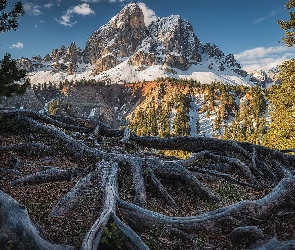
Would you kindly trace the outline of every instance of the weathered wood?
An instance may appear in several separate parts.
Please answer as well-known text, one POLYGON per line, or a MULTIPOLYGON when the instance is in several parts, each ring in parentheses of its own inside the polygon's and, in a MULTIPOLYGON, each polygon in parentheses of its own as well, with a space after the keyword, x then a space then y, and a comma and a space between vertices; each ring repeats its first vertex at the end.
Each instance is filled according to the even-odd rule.
POLYGON ((175 207, 178 208, 178 206, 175 201, 172 197, 167 191, 166 189, 155 175, 153 171, 149 166, 148 169, 152 182, 158 190, 163 197, 170 203, 175 207))
MULTIPOLYGON (((233 141, 225 141, 212 138, 199 137, 195 138, 186 137, 164 138, 136 136, 127 129, 123 130, 113 130, 98 121, 59 117, 49 116, 28 111, 4 111, 4 116, 22 124, 34 135, 40 133, 45 134, 55 141, 49 146, 39 143, 29 143, 0 146, 0 152, 14 151, 20 153, 28 148, 50 151, 58 149, 62 153, 72 156, 82 162, 82 158, 98 164, 85 167, 78 182, 55 206, 49 216, 61 216, 75 209, 84 190, 89 188, 102 189, 104 196, 104 204, 100 215, 87 233, 83 242, 82 249, 95 249, 99 247, 104 228, 111 219, 137 249, 149 249, 134 230, 147 225, 169 226, 173 230, 183 230, 187 232, 221 232, 223 221, 232 221, 234 227, 228 237, 234 239, 237 235, 248 236, 254 233, 258 235, 261 231, 245 226, 238 228, 236 222, 246 222, 248 217, 257 220, 264 220, 272 216, 282 217, 293 215, 294 202, 292 200, 295 194, 295 157, 261 146, 233 141), (181 217, 173 216, 168 216, 148 210, 145 186, 147 180, 151 182, 164 199, 177 208, 177 204, 158 178, 172 180, 180 180, 205 202, 214 203, 220 199, 210 190, 210 186, 205 186, 201 180, 196 177, 196 173, 202 173, 215 178, 222 178, 229 182, 239 185, 258 189, 276 185, 274 189, 267 195, 260 199, 251 201, 247 200, 194 216, 181 217), (118 195, 118 168, 122 162, 129 168, 132 175, 134 194, 134 203, 123 201, 118 195), (187 160, 160 157, 153 153, 144 151, 144 147, 164 150, 183 150, 195 153, 187 160), (122 144, 133 143, 143 148, 135 153, 128 153, 124 150, 117 150, 122 144), (97 140, 98 136, 111 137, 110 144, 117 143, 116 148, 106 143, 102 144, 97 140), (69 133, 63 129, 74 131, 81 137, 85 135, 85 140, 77 140, 69 133), (89 138, 94 141, 95 147, 88 146, 89 138)), ((12 185, 33 185, 39 183, 60 180, 70 180, 78 169, 58 169, 53 167, 31 175, 25 176, 13 181, 12 185)), ((28 227, 32 237, 40 238, 37 232, 28 227)), ((15 220, 22 220, 23 216, 14 212, 15 220)), ((292 241, 284 243, 285 247, 292 241)), ((5 196, 8 202, 10 196, 5 196)), ((5 172, 6 168, 0 170, 5 172)))
POLYGON ((147 246, 135 232, 127 225, 114 214, 112 214, 112 217, 115 223, 123 234, 132 242, 137 249, 142 250, 147 250, 149 249, 147 246))
POLYGON ((270 250, 275 249, 286 250, 290 250, 295 249, 295 240, 284 241, 280 241, 275 238, 274 238, 270 240, 265 244, 261 246, 255 248, 252 250, 270 250))
POLYGON ((223 207, 213 211, 196 216, 186 217, 173 217, 162 215, 162 214, 150 211, 121 200, 118 201, 119 208, 120 207, 125 219, 131 222, 136 219, 138 224, 142 223, 150 225, 156 224, 160 225, 167 224, 181 229, 198 228, 202 228, 204 222, 209 223, 211 220, 215 226, 211 228, 214 230, 220 225, 213 221, 222 217, 229 216, 240 215, 245 212, 249 217, 249 212, 252 218, 262 218, 270 215, 287 205, 288 205, 290 197, 295 196, 295 177, 286 177, 272 190, 272 192, 261 199, 253 201, 246 200, 226 207, 223 207))
POLYGON ((73 170, 72 169, 68 170, 65 170, 54 167, 53 167, 43 171, 29 175, 22 177, 11 182, 11 185, 15 186, 20 185, 36 185, 42 183, 58 181, 70 180, 73 174, 73 170))
POLYGON ((247 186, 256 189, 261 189, 261 188, 260 184, 259 186, 238 180, 232 177, 228 174, 220 172, 215 170, 211 170, 202 168, 194 168, 193 167, 192 172, 204 173, 204 174, 216 176, 224 179, 232 183, 238 184, 242 186, 247 186))
POLYGON ((155 173, 157 175, 161 176, 165 178, 178 178, 183 181, 193 189, 193 190, 200 198, 211 201, 217 201, 220 199, 216 196, 198 180, 196 176, 192 175, 189 171, 176 161, 167 161, 165 162, 159 162, 161 163, 155 162, 151 163, 152 169, 155 173))
POLYGON ((194 164, 194 162, 198 160, 199 158, 204 157, 211 159, 219 163, 227 163, 235 169, 238 168, 244 176, 246 176, 253 183, 258 186, 260 185, 248 166, 240 160, 236 158, 232 158, 220 155, 217 155, 211 152, 207 151, 202 151, 194 154, 193 157, 187 160, 183 161, 183 165, 186 166, 190 166, 194 164))
POLYGON ((62 216, 71 211, 77 206, 78 206, 83 196, 84 191, 88 189, 89 188, 100 188, 104 185, 100 184, 105 182, 101 179, 107 177, 101 173, 104 171, 99 167, 96 167, 95 171, 94 171, 90 173, 86 176, 78 181, 72 189, 55 205, 49 214, 49 217, 58 217, 62 216))
POLYGON ((81 250, 94 250, 98 249, 98 248, 102 234, 103 229, 107 224, 112 214, 115 213, 116 209, 116 202, 118 195, 117 181, 118 169, 118 163, 114 162, 115 163, 110 163, 111 167, 107 182, 106 181, 105 192, 105 198, 103 210, 100 216, 93 225, 86 235, 82 244, 81 250))
POLYGON ((134 195, 134 203, 142 207, 146 207, 146 202, 147 204, 146 197, 146 192, 145 181, 143 176, 142 163, 141 161, 131 160, 129 163, 131 167, 131 170, 130 168, 133 177, 134 195))
MULTIPOLYGON (((39 232, 35 226, 30 219, 27 211, 25 207, 0 190, 0 212, 3 216, 3 220, 0 226, 0 235, 2 230, 15 234, 18 239, 18 242, 23 244, 27 249, 38 250, 59 250, 74 249, 74 247, 53 244, 45 240, 40 236, 39 232)), ((0 242, 0 245, 7 243, 5 242, 0 242)), ((18 248, 16 244, 14 249, 18 248)))

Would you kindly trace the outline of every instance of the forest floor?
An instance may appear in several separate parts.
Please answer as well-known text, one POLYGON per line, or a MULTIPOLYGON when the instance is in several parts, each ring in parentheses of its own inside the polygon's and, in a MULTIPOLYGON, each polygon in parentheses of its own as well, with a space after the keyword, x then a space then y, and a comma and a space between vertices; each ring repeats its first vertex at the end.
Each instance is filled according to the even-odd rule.
MULTIPOLYGON (((9 151, 0 151, 0 189, 27 208, 30 217, 44 239, 52 243, 73 246, 79 250, 84 239, 85 235, 101 214, 104 204, 104 195, 103 190, 94 185, 83 191, 78 204, 73 210, 59 217, 49 217, 50 213, 58 201, 70 191, 81 178, 85 170, 94 168, 95 162, 86 158, 77 159, 65 154, 62 150, 52 155, 46 153, 27 150, 22 151, 7 150, 9 151), (13 182, 21 177, 31 175, 50 168, 58 168, 62 170, 76 169, 75 175, 67 180, 57 180, 45 183, 28 183, 24 185, 12 185, 13 182)), ((251 217, 250 213, 239 220, 223 219, 223 225, 216 227, 212 221, 203 224, 202 230, 182 230, 166 225, 153 225, 138 227, 134 230, 150 249, 251 249, 262 244, 275 237, 280 241, 295 239, 295 210, 294 204, 291 209, 279 211, 264 218, 251 217), (235 240, 231 233, 235 227, 258 227, 264 236, 254 239, 248 239, 249 235, 235 240)), ((209 158, 200 158, 194 166, 189 169, 202 183, 221 199, 217 202, 206 201, 195 195, 192 189, 181 180, 159 177, 160 181, 174 200, 177 206, 172 206, 155 188, 149 175, 148 171, 144 171, 146 183, 146 209, 154 212, 173 217, 184 217, 201 215, 211 211, 247 200, 257 201, 270 193, 277 184, 262 183, 263 188, 258 190, 252 187, 235 184, 217 176, 196 172, 193 168, 212 164, 209 158)), ((111 220, 103 231, 101 243, 102 249, 135 249, 111 220)), ((18 133, 8 131, 1 132, 0 138, 0 147, 23 144, 33 141, 37 141, 46 144, 52 144, 52 138, 39 134, 32 134, 25 130, 18 133)), ((120 162, 118 173, 118 192, 120 199, 132 203, 134 199, 134 186, 132 174, 126 164, 120 162)), ((116 138, 101 138, 101 150, 108 152, 124 150, 116 138)), ((166 157, 152 153, 143 147, 141 153, 149 157, 157 157, 164 160, 177 160, 173 157, 166 157)), ((118 206, 117 214, 123 222, 128 223, 118 206)), ((238 171, 235 176, 242 182, 248 182, 238 171)), ((8 240, 4 249, 9 249, 9 244, 17 239, 8 240)), ((6 237, 3 233, 0 240, 6 237)))

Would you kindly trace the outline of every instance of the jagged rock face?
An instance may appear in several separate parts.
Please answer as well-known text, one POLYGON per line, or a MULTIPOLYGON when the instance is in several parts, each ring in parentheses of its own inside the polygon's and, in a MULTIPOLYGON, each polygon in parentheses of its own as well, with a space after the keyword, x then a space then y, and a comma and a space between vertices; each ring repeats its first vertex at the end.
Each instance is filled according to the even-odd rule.
POLYGON ((40 56, 35 56, 30 60, 26 58, 22 58, 17 61, 19 67, 26 69, 29 72, 31 72, 35 70, 43 67, 44 66, 42 60, 41 56, 39 55, 40 56))
POLYGON ((82 50, 78 47, 75 46, 77 45, 73 42, 67 49, 64 45, 59 50, 55 48, 52 52, 50 56, 46 56, 47 61, 53 61, 52 65, 53 71, 54 72, 58 72, 63 71, 61 72, 66 72, 71 75, 72 73, 73 75, 75 71, 76 73, 77 66, 78 68, 77 64, 82 62, 82 54, 83 54, 82 50))
POLYGON ((162 64, 166 66, 173 67, 183 70, 187 70, 192 64, 201 61, 201 56, 198 51, 198 49, 200 42, 195 35, 192 27, 188 21, 184 20, 179 16, 175 15, 171 15, 171 16, 159 19, 151 24, 148 28, 148 32, 149 36, 144 40, 142 44, 141 49, 157 55, 157 64, 162 64))
POLYGON ((51 54, 47 54, 47 56, 46 54, 43 60, 46 62, 48 62, 52 60, 51 56, 49 55, 51 54))
POLYGON ((114 56, 111 54, 107 54, 107 55, 102 57, 97 60, 94 68, 93 72, 95 75, 100 73, 104 71, 114 67, 119 64, 119 60, 114 56))
POLYGON ((184 20, 179 16, 172 15, 166 18, 161 18, 154 22, 146 28, 144 22, 144 16, 137 4, 131 4, 126 6, 123 10, 108 23, 99 29, 90 36, 86 45, 84 56, 84 61, 87 63, 95 64, 94 73, 96 74, 102 72, 101 62, 103 57, 109 54, 113 54, 109 58, 111 62, 105 64, 117 66, 114 63, 114 57, 118 58, 117 65, 122 57, 130 57, 128 61, 130 65, 141 67, 145 66, 162 65, 177 68, 183 70, 187 70, 192 64, 201 61, 201 56, 198 51, 200 43, 193 32, 193 28, 188 21, 184 20))
POLYGON ((162 54, 174 53, 182 55, 193 61, 197 61, 201 58, 198 52, 198 47, 200 43, 196 36, 194 35, 192 26, 190 25, 188 21, 184 20, 178 15, 171 15, 171 16, 159 19, 151 24, 148 29, 149 35, 153 40, 154 42, 158 43, 158 49, 162 49, 162 54))
POLYGON ((135 52, 137 47, 141 44, 142 40, 146 37, 146 27, 144 21, 144 16, 142 11, 137 4, 129 4, 119 12, 120 13, 110 20, 110 22, 100 28, 90 36, 87 42, 84 53, 84 62, 94 64, 104 56, 111 53, 114 57, 122 58, 131 56, 135 52))
MULTIPOLYGON (((63 46, 59 49, 55 49, 43 58, 23 59, 19 62, 20 66, 26 69, 30 72, 37 71, 47 71, 46 75, 55 82, 64 81, 65 79, 76 80, 85 79, 89 80, 94 78, 109 83, 117 83, 143 81, 151 81, 161 77, 193 77, 198 78, 199 74, 192 74, 195 72, 206 72, 208 76, 208 81, 227 81, 228 77, 232 76, 236 78, 234 72, 243 77, 247 77, 247 72, 243 70, 232 54, 226 55, 215 45, 207 43, 203 45, 196 36, 190 23, 177 15, 172 15, 168 17, 159 18, 146 27, 144 20, 144 14, 138 4, 132 3, 127 5, 114 17, 106 24, 93 33, 88 39, 84 50, 82 50, 73 43, 67 48, 63 46), (60 72, 75 76, 68 76, 64 74, 58 74, 60 72), (225 74, 226 78, 218 76, 225 74), (120 73, 124 70, 124 74, 120 73)), ((31 78, 35 81, 39 82, 42 76, 32 74, 31 78)), ((248 78, 244 80, 246 84, 251 84, 248 78)), ((201 80, 205 79, 204 75, 200 75, 201 80)))
POLYGON ((177 56, 172 54, 166 56, 166 60, 164 64, 166 66, 168 66, 174 68, 180 69, 185 71, 186 70, 190 67, 192 63, 185 57, 183 56, 177 56))
MULTIPOLYGON (((218 70, 220 71, 224 71, 226 67, 227 68, 232 68, 233 71, 238 74, 244 77, 246 77, 248 73, 245 71, 241 69, 241 65, 236 61, 233 54, 231 54, 225 55, 215 44, 211 45, 210 43, 206 43, 205 45, 201 46, 201 48, 202 54, 206 55, 210 58, 214 58, 215 62, 215 64, 218 64, 218 70)), ((213 64, 209 65, 209 69, 212 69, 213 64)))
POLYGON ((225 55, 224 62, 228 67, 236 67, 240 69, 241 69, 241 67, 239 63, 237 63, 237 61, 235 59, 233 54, 230 54, 226 56, 225 55))
POLYGON ((267 71, 259 70, 255 70, 249 73, 251 77, 250 80, 256 83, 262 87, 263 88, 268 87, 266 86, 272 83, 279 84, 281 81, 279 77, 279 72, 278 68, 274 68, 267 71))
POLYGON ((17 61, 20 67, 25 69, 29 72, 33 72, 46 66, 50 68, 54 72, 66 72, 69 74, 73 74, 76 70, 78 66, 77 64, 82 63, 82 57, 83 51, 73 42, 67 49, 64 45, 59 49, 53 49, 52 53, 46 55, 42 60, 41 56, 35 56, 30 59, 26 58, 22 58, 17 61))
POLYGON ((217 59, 222 59, 220 58, 224 56, 224 54, 215 44, 211 45, 210 43, 206 43, 202 48, 202 53, 207 54, 209 57, 213 57, 217 59))
POLYGON ((137 52, 129 59, 128 58, 128 62, 130 65, 142 67, 143 65, 147 66, 151 66, 156 65, 157 61, 156 60, 156 55, 153 53, 147 53, 141 50, 137 52))
POLYGON ((274 68, 273 68, 267 71, 267 74, 268 76, 272 81, 273 82, 276 84, 277 84, 281 83, 280 74, 280 70, 276 67, 274 68))

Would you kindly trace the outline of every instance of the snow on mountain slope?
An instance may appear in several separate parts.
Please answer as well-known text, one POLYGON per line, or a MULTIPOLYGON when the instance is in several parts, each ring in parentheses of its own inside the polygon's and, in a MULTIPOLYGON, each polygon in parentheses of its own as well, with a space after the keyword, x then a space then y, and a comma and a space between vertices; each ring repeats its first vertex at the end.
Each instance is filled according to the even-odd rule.
POLYGON ((192 79, 204 83, 219 82, 236 85, 253 85, 251 79, 236 61, 232 54, 226 55, 215 45, 207 43, 203 45, 196 36, 190 23, 177 15, 155 19, 147 28, 144 13, 138 4, 132 3, 127 5, 114 17, 106 24, 101 27, 89 37, 84 50, 79 49, 73 42, 67 49, 64 45, 59 49, 54 49, 51 54, 47 54, 43 59, 39 56, 29 59, 23 58, 19 60, 19 64, 30 72, 29 77, 34 84, 49 82, 56 83, 67 80, 72 81, 94 80, 103 81, 109 84, 116 83, 123 83, 155 80, 160 77, 166 77, 192 79))

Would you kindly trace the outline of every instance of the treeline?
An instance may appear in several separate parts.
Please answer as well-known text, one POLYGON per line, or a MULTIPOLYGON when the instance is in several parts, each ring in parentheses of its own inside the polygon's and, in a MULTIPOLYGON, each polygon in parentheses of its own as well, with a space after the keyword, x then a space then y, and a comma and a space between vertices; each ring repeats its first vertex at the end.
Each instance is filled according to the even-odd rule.
MULTIPOLYGON (((247 86, 236 86, 213 82, 209 84, 202 84, 198 81, 182 79, 168 78, 159 78, 153 83, 142 84, 143 97, 142 101, 127 118, 128 125, 133 132, 139 135, 147 135, 164 137, 179 136, 191 136, 195 130, 194 136, 203 136, 210 135, 222 139, 244 141, 279 149, 295 148, 295 130, 293 124, 295 124, 295 91, 294 93, 295 84, 291 81, 276 85, 264 90, 257 86, 253 87, 247 86), (204 122, 207 118, 207 129, 210 122, 210 131, 204 132, 204 122), (194 111, 194 106, 197 107, 194 111)), ((33 86, 36 89, 59 89, 62 93, 67 91, 69 87, 74 86, 86 85, 91 86, 106 86, 106 83, 93 80, 70 81, 66 80, 57 84, 54 84, 50 82, 33 86)), ((48 107, 51 114, 66 113, 71 114, 71 107, 70 103, 64 103, 59 98, 51 102, 48 107)))
POLYGON ((32 86, 33 89, 36 90, 41 90, 48 89, 46 90, 55 89, 63 89, 64 87, 75 86, 83 86, 81 85, 88 86, 105 86, 109 84, 103 81, 98 81, 94 79, 90 79, 86 80, 87 79, 77 80, 72 80, 70 81, 66 79, 65 81, 53 82, 50 81, 42 83, 38 83, 32 86))
MULTIPOLYGON (((143 100, 128 117, 128 125, 133 132, 139 135, 145 135, 165 137, 180 136, 213 136, 219 138, 246 141, 257 143, 261 143, 262 136, 266 130, 266 101, 264 92, 258 87, 240 86, 236 86, 213 82, 210 84, 202 84, 198 81, 180 79, 158 79, 154 85, 150 85, 143 90, 144 96, 143 100), (210 127, 210 131, 204 131, 210 127)), ((172 155, 183 157, 187 154, 183 152, 173 152, 172 155)))
POLYGON ((267 133, 263 136, 263 145, 273 148, 282 150, 283 149, 295 149, 295 126, 294 128, 295 120, 295 83, 292 79, 291 81, 286 81, 279 85, 275 85, 271 88, 266 90, 267 99, 269 102, 269 113, 271 122, 269 124, 267 133))
POLYGON ((129 126, 132 131, 140 135, 148 135, 165 137, 174 136, 187 136, 192 134, 192 127, 196 128, 198 134, 201 133, 200 119, 192 119, 193 106, 198 104, 198 110, 194 110, 199 117, 204 113, 206 118, 213 118, 212 131, 215 136, 219 137, 225 134, 228 139, 237 139, 240 133, 244 133, 243 139, 248 136, 249 132, 245 134, 245 126, 250 130, 252 135, 257 129, 257 125, 262 123, 266 106, 263 91, 258 87, 236 86, 214 82, 210 84, 202 84, 196 81, 190 80, 169 79, 158 79, 157 84, 146 93, 145 100, 136 108, 132 114, 128 116, 129 126), (230 125, 233 122, 234 126, 230 125))
POLYGON ((267 107, 266 103, 267 103, 266 97, 263 91, 258 87, 252 87, 247 91, 245 96, 240 101, 240 105, 236 110, 233 118, 230 125, 225 128, 224 133, 222 137, 224 139, 229 139, 241 141, 245 141, 256 144, 263 144, 263 138, 267 131, 266 115, 267 107))
POLYGON ((277 84, 267 89, 263 90, 259 87, 239 86, 227 85, 214 82, 210 84, 202 84, 196 81, 170 78, 157 80, 157 86, 146 96, 153 95, 152 99, 147 98, 148 104, 142 103, 129 118, 129 126, 135 132, 141 135, 152 135, 164 137, 179 135, 191 135, 193 125, 197 128, 197 132, 199 136, 204 135, 201 130, 201 119, 195 120, 196 124, 192 124, 190 113, 193 108, 193 104, 199 98, 202 103, 197 111, 200 117, 202 115, 212 121, 212 136, 223 139, 243 141, 262 145, 276 149, 286 149, 295 148, 295 83, 292 75, 284 78, 283 84, 277 84))

